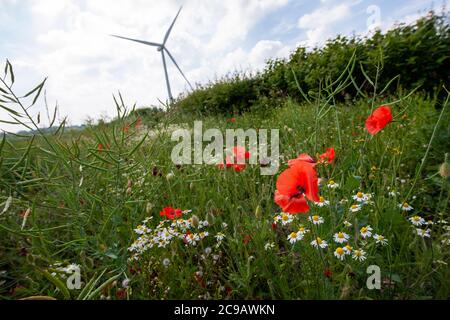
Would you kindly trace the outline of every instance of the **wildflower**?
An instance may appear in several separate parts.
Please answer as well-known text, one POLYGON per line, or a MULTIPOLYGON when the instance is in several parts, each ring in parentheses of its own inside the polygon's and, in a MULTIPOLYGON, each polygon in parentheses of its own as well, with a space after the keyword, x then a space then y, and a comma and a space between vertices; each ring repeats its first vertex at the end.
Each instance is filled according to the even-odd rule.
POLYGON ((232 156, 226 156, 225 161, 225 163, 219 163, 218 166, 221 170, 222 169, 226 166, 228 168, 233 167, 236 172, 239 172, 246 168, 245 160, 250 158, 250 152, 246 151, 245 147, 239 146, 235 146, 232 150, 232 156))
POLYGON ((323 240, 319 237, 318 237, 310 243, 313 247, 317 248, 321 247, 319 248, 325 249, 328 245, 327 241, 323 240))
POLYGON ((343 222, 343 223, 345 227, 350 227, 353 225, 351 223, 346 220, 343 222))
POLYGON ((422 229, 418 228, 416 229, 417 235, 418 235, 423 238, 429 238, 430 236, 430 234, 431 230, 429 229, 422 229))
POLYGON ((312 164, 304 161, 298 161, 296 164, 282 172, 279 176, 276 183, 277 188, 275 192, 274 201, 281 207, 283 211, 292 214, 308 212, 309 208, 306 198, 312 201, 319 201, 318 190, 318 182, 317 174, 312 164))
POLYGON ((334 148, 328 148, 325 153, 324 153, 319 156, 322 162, 328 161, 328 164, 331 164, 333 161, 335 157, 335 152, 334 148))
POLYGON ((356 212, 360 211, 362 207, 360 206, 362 205, 354 204, 350 206, 349 210, 352 212, 356 212))
POLYGON ((409 218, 410 222, 415 226, 420 226, 424 224, 425 224, 425 220, 421 217, 416 215, 414 216, 409 218))
POLYGON ((293 244, 298 241, 302 239, 303 238, 303 234, 297 232, 293 232, 289 234, 287 238, 291 244, 293 244))
POLYGON ((271 242, 269 242, 264 245, 264 249, 267 251, 272 250, 274 247, 275 249, 275 243, 271 242))
POLYGON ((218 242, 222 241, 225 237, 225 234, 221 232, 218 232, 215 236, 215 237, 218 242))
POLYGON ((328 188, 335 189, 339 187, 339 184, 337 183, 333 180, 329 180, 327 184, 328 188))
POLYGON ((324 197, 320 196, 319 199, 318 203, 317 201, 316 204, 319 207, 327 206, 329 205, 329 201, 324 199, 324 197))
POLYGON ((383 236, 382 235, 374 234, 373 238, 375 239, 377 244, 379 244, 383 245, 383 246, 388 244, 388 240, 383 236))
POLYGON ((353 249, 353 247, 352 247, 348 244, 344 247, 343 248, 344 250, 346 255, 350 255, 353 249))
POLYGON ((303 153, 304 154, 300 154, 296 159, 292 159, 288 160, 288 166, 291 167, 295 166, 298 162, 305 162, 310 163, 314 165, 316 164, 316 162, 310 155, 303 153))
POLYGON ((173 220, 182 216, 182 210, 178 208, 176 209, 169 207, 171 206, 163 208, 160 212, 160 216, 168 218, 168 219, 173 220))
POLYGON ((324 219, 320 216, 316 215, 312 216, 309 216, 308 219, 310 221, 314 224, 319 225, 324 223, 324 219))
POLYGON ((342 243, 346 242, 349 238, 349 235, 343 232, 339 232, 334 234, 334 241, 338 243, 342 243))
POLYGON ((353 253, 352 258, 361 262, 365 260, 366 260, 366 253, 364 250, 360 249, 357 249, 353 251, 353 253))
POLYGON ((204 251, 206 255, 207 255, 211 254, 212 250, 211 247, 206 247, 204 251))
POLYGON ((162 263, 164 267, 168 267, 170 264, 171 263, 169 259, 168 258, 164 258, 166 259, 163 259, 162 263))
POLYGON ((343 260, 344 260, 345 254, 346 254, 344 249, 342 247, 338 247, 334 252, 334 257, 335 255, 338 259, 343 260))
POLYGON ((305 234, 309 232, 309 229, 307 229, 304 227, 300 227, 298 231, 298 233, 300 233, 304 235, 305 234))
POLYGON ((412 205, 411 207, 407 202, 403 202, 405 203, 402 203, 398 205, 400 209, 401 208, 404 211, 409 211, 413 209, 412 205))
POLYGON ((99 143, 97 146, 97 150, 100 152, 102 152, 104 148, 103 144, 99 143))
POLYGON ((373 113, 368 117, 366 121, 365 126, 367 130, 371 135, 375 135, 376 134, 383 129, 386 125, 392 121, 392 115, 390 107, 386 106, 380 106, 380 107, 373 111, 373 113))
POLYGON ((445 162, 441 164, 439 168, 439 174, 440 174, 442 178, 447 179, 450 175, 450 164, 447 162, 445 162))
POLYGON ((361 192, 357 192, 356 194, 351 197, 358 202, 362 202, 363 203, 367 201, 368 199, 369 201, 369 199, 366 194, 365 194, 361 192))
POLYGON ((392 197, 396 197, 396 196, 400 195, 400 193, 394 190, 392 190, 388 192, 388 195, 392 197))
POLYGON ((294 220, 294 216, 290 214, 284 213, 283 213, 279 216, 277 216, 283 225, 289 224, 294 220))
POLYGON ((373 230, 370 226, 370 225, 366 226, 365 226, 360 229, 360 233, 363 238, 370 237, 372 235, 371 231, 373 230))

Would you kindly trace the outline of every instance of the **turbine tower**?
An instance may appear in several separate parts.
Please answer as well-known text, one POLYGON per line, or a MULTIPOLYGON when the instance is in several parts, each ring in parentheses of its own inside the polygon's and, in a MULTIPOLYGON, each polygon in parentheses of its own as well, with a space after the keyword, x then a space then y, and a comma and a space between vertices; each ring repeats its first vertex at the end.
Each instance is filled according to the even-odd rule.
POLYGON ((115 35, 110 35, 118 38, 132 41, 151 46, 157 47, 157 51, 161 52, 162 59, 164 70, 168 94, 171 103, 173 102, 173 98, 170 85, 167 68, 165 54, 166 52, 170 59, 174 64, 185 80, 188 84, 192 91, 193 89, 191 84, 184 74, 172 55, 169 51, 165 46, 171 31, 180 12, 182 8, 181 6, 176 15, 168 29, 163 39, 162 43, 158 43, 129 38, 121 36, 115 35))

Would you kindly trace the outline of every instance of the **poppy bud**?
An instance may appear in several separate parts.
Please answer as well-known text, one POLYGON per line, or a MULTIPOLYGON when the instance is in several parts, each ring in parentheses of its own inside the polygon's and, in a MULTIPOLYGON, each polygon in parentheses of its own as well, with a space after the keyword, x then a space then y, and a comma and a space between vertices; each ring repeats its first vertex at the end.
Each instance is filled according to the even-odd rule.
POLYGON ((442 177, 446 179, 447 178, 450 176, 450 164, 446 162, 445 162, 441 164, 439 168, 439 173, 441 176, 442 177))
POLYGON ((260 206, 261 205, 258 205, 255 210, 255 217, 258 219, 260 219, 262 215, 262 210, 260 206))
POLYGON ((195 215, 194 214, 191 218, 191 222, 193 226, 197 228, 199 225, 199 218, 195 215))
POLYGON ((210 212, 209 212, 206 217, 206 219, 209 225, 213 225, 215 221, 215 219, 214 215, 210 212))
POLYGON ((173 178, 174 177, 174 173, 172 172, 171 172, 166 175, 166 179, 169 180, 173 178))
POLYGON ((149 201, 146 205, 146 209, 145 209, 147 214, 150 214, 152 209, 153 209, 154 205, 150 202, 149 201))

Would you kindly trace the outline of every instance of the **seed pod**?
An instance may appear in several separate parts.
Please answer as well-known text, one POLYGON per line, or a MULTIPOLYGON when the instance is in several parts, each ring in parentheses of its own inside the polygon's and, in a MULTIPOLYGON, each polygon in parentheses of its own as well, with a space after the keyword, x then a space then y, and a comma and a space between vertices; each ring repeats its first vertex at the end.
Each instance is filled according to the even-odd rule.
POLYGON ((209 212, 206 217, 206 219, 209 225, 213 225, 215 221, 215 219, 214 215, 210 212, 209 212))
POLYGON ((191 218, 191 222, 193 226, 197 228, 199 225, 199 218, 195 215, 194 214, 191 218))
POLYGON ((262 210, 260 206, 261 205, 258 205, 255 210, 255 216, 258 220, 259 219, 262 217, 262 210))
POLYGON ((445 162, 441 164, 439 168, 439 174, 445 179, 449 177, 450 175, 450 164, 446 162, 445 162))

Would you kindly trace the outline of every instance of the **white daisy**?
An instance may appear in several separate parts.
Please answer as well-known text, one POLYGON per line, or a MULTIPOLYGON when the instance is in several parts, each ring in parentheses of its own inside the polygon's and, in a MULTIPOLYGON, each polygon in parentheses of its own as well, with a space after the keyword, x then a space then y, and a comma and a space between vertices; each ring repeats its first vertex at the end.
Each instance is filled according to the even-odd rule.
POLYGON ((353 250, 353 247, 352 247, 348 244, 344 247, 343 248, 345 252, 345 254, 350 255, 353 250))
POLYGON ((215 236, 217 242, 218 240, 218 242, 223 240, 225 238, 225 234, 221 232, 218 232, 215 236))
POLYGON ((328 187, 332 189, 338 188, 339 186, 340 185, 333 180, 329 180, 327 184, 328 187))
POLYGON ((310 243, 313 247, 317 248, 321 247, 319 248, 325 249, 328 245, 326 241, 321 239, 321 238, 318 237, 310 243))
POLYGON ((310 230, 302 226, 301 226, 298 231, 298 233, 300 233, 304 235, 305 234, 309 232, 310 230))
POLYGON ((383 246, 388 244, 388 240, 383 236, 382 235, 374 234, 373 238, 375 239, 377 244, 379 244, 383 245, 383 246))
POLYGON ((407 202, 405 202, 398 205, 398 207, 402 209, 404 211, 409 211, 413 209, 412 205, 411 207, 407 202))
POLYGON ((416 230, 417 234, 418 235, 422 237, 423 238, 429 238, 430 236, 430 234, 431 230, 429 229, 421 229, 417 228, 416 230))
POLYGON ((343 223, 345 227, 350 227, 353 225, 351 223, 346 220, 343 222, 343 223))
POLYGON ((370 225, 366 226, 365 226, 360 229, 360 233, 363 238, 370 237, 372 235, 371 231, 373 230, 370 226, 370 225))
POLYGON ((293 244, 302 239, 304 235, 298 232, 291 232, 288 236, 287 238, 291 244, 293 244))
POLYGON ((353 200, 357 201, 358 202, 364 203, 365 202, 369 199, 365 194, 361 192, 357 192, 356 194, 352 196, 353 200))
POLYGON ((335 255, 338 259, 343 260, 344 260, 345 255, 346 255, 345 251, 342 247, 338 247, 334 252, 334 257, 335 255))
POLYGON ((334 241, 338 243, 342 243, 347 242, 348 238, 349 240, 349 235, 344 232, 339 232, 334 234, 334 241))
POLYGON ((409 218, 410 222, 415 226, 420 226, 424 224, 425 224, 425 220, 421 217, 416 215, 414 216, 409 218))
POLYGON ((284 225, 290 224, 294 219, 294 216, 290 214, 286 213, 283 213, 278 216, 277 221, 279 221, 284 225))
POLYGON ((329 201, 324 199, 324 197, 320 196, 319 199, 319 201, 314 203, 319 207, 327 206, 329 205, 329 201))
POLYGON ((357 260, 361 262, 365 260, 366 260, 366 252, 364 250, 360 249, 355 249, 357 250, 354 250, 352 257, 355 260, 357 260))
POLYGON ((317 215, 313 215, 315 216, 309 216, 308 219, 310 221, 314 224, 319 225, 323 223, 324 223, 324 219, 321 217, 317 215))
POLYGON ((360 206, 362 205, 354 204, 350 206, 349 211, 353 212, 357 212, 361 210, 362 207, 360 206))

